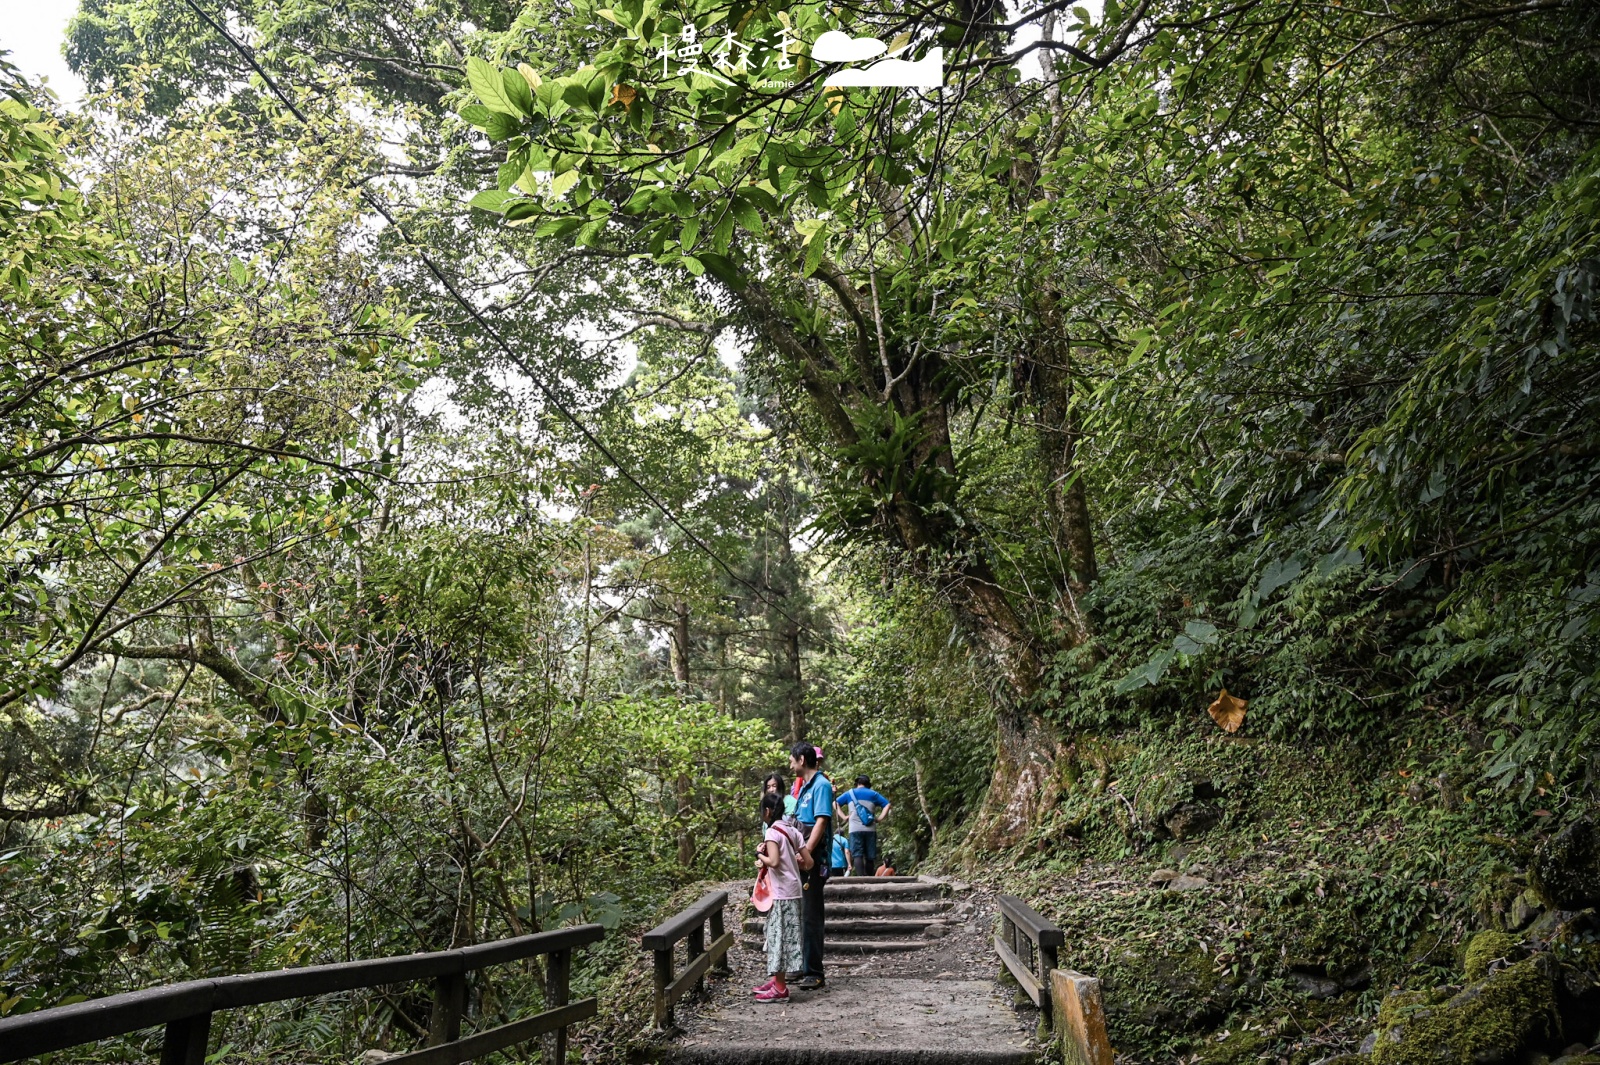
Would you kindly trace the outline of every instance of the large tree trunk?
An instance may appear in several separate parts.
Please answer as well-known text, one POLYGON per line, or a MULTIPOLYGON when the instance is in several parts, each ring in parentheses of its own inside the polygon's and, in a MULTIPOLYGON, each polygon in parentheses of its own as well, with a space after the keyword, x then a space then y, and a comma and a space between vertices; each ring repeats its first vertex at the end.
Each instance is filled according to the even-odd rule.
POLYGON ((995 700, 996 732, 995 762, 989 789, 977 815, 974 837, 981 846, 999 849, 1020 842, 1039 815, 1056 801, 1054 766, 1061 745, 1054 726, 1039 713, 1034 703, 1045 671, 1040 649, 984 567, 973 564, 963 580, 948 591, 983 657, 993 664, 1004 682, 997 690, 995 700))
POLYGON ((1092 626, 1083 598, 1099 576, 1086 490, 1077 454, 1082 432, 1073 403, 1072 348, 1049 292, 1040 294, 1037 309, 1042 328, 1038 342, 1021 367, 1024 389, 1036 406, 1038 446, 1045 473, 1050 478, 1047 497, 1052 535, 1061 564, 1056 584, 1058 624, 1064 643, 1077 647, 1092 635, 1092 626))
MULTIPOLYGON (((998 579, 985 543, 971 532, 975 524, 957 518, 959 474, 951 439, 949 400, 952 393, 944 354, 901 342, 886 325, 880 297, 884 267, 871 267, 865 279, 849 279, 825 260, 815 276, 836 296, 855 333, 854 342, 839 343, 800 325, 760 283, 752 283, 740 294, 758 328, 796 374, 834 448, 854 455, 894 455, 889 461, 857 459, 855 473, 872 490, 898 486, 880 506, 877 525, 913 570, 942 589, 977 650, 998 672, 996 764, 990 790, 980 815, 979 839, 994 848, 1016 843, 1053 798, 1053 764, 1060 747, 1054 730, 1034 705, 1048 658, 998 579), (863 441, 892 424, 897 433, 910 422, 914 436, 903 451, 863 446, 863 441)), ((1061 588, 1071 611, 1066 643, 1082 641, 1088 624, 1075 604, 1079 590, 1093 580, 1093 546, 1082 487, 1076 478, 1063 478, 1051 494, 1067 555, 1077 558, 1061 588)), ((1070 379, 1064 375, 1048 379, 1053 389, 1051 453, 1055 466, 1074 464, 1077 435, 1070 423, 1070 379)), ((803 719, 791 718, 791 735, 803 737, 803 719)))

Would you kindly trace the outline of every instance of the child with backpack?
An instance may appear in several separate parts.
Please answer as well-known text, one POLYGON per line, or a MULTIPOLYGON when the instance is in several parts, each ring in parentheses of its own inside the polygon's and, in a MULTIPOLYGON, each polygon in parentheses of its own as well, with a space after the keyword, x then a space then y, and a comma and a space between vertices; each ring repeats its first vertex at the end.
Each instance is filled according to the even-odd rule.
POLYGON ((768 792, 762 796, 761 817, 766 828, 765 836, 758 850, 758 870, 765 872, 772 901, 766 920, 766 945, 769 980, 752 990, 757 1002, 788 1002, 787 973, 802 970, 802 894, 797 852, 803 842, 800 831, 785 821, 783 797, 768 792))

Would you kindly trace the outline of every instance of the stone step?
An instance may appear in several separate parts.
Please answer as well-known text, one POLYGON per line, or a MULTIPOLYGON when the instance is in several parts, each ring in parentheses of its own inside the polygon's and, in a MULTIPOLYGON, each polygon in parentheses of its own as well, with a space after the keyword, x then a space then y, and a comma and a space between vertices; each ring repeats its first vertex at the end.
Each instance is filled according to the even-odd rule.
POLYGON ((937 883, 922 881, 875 883, 876 878, 846 878, 842 880, 830 880, 825 889, 828 896, 864 901, 885 900, 937 899, 943 897, 943 886, 937 883))
POLYGON ((854 901, 843 899, 829 898, 826 904, 826 914, 830 919, 835 916, 849 917, 904 916, 935 916, 948 912, 954 905, 950 900, 920 901, 854 901))
POLYGON ((831 1065, 1035 1065, 1039 1060, 1038 1052, 1012 1047, 903 1048, 891 1045, 860 1047, 830 1047, 821 1051, 811 1046, 794 1046, 775 1041, 768 1044, 725 1046, 714 1042, 692 1047, 671 1046, 662 1051, 662 1061, 668 1065, 817 1065, 821 1061, 831 1065))
MULTIPOLYGON (((835 919, 830 913, 824 921, 825 935, 853 935, 866 934, 920 936, 930 927, 947 929, 946 923, 940 920, 914 919, 835 919)), ((765 919, 753 919, 744 922, 743 932, 765 935, 765 919)))
MULTIPOLYGON (((907 952, 924 948, 932 941, 923 939, 824 939, 824 956, 832 954, 907 952)), ((744 934, 740 939, 741 947, 752 952, 765 953, 765 938, 744 934)))

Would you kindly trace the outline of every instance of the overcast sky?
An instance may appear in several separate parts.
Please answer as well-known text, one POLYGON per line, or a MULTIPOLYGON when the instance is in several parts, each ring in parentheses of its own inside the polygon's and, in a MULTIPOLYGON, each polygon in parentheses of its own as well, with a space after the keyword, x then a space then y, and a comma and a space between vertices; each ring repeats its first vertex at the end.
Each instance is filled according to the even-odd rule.
POLYGON ((81 98, 83 84, 68 69, 62 54, 62 43, 66 25, 78 7, 78 0, 0 0, 0 49, 12 53, 6 58, 32 79, 46 78, 49 85, 65 103, 74 104, 81 98))

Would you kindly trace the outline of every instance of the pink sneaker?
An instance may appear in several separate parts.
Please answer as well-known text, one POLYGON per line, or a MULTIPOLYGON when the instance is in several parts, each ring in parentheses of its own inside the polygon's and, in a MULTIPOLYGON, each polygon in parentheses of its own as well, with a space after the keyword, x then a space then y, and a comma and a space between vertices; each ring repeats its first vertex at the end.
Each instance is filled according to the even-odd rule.
POLYGON ((762 1003, 781 1002, 788 1002, 790 997, 787 988, 781 990, 769 986, 755 994, 755 1000, 762 1003))
POLYGON ((758 995, 773 988, 775 982, 770 977, 768 981, 752 989, 751 994, 758 995))

